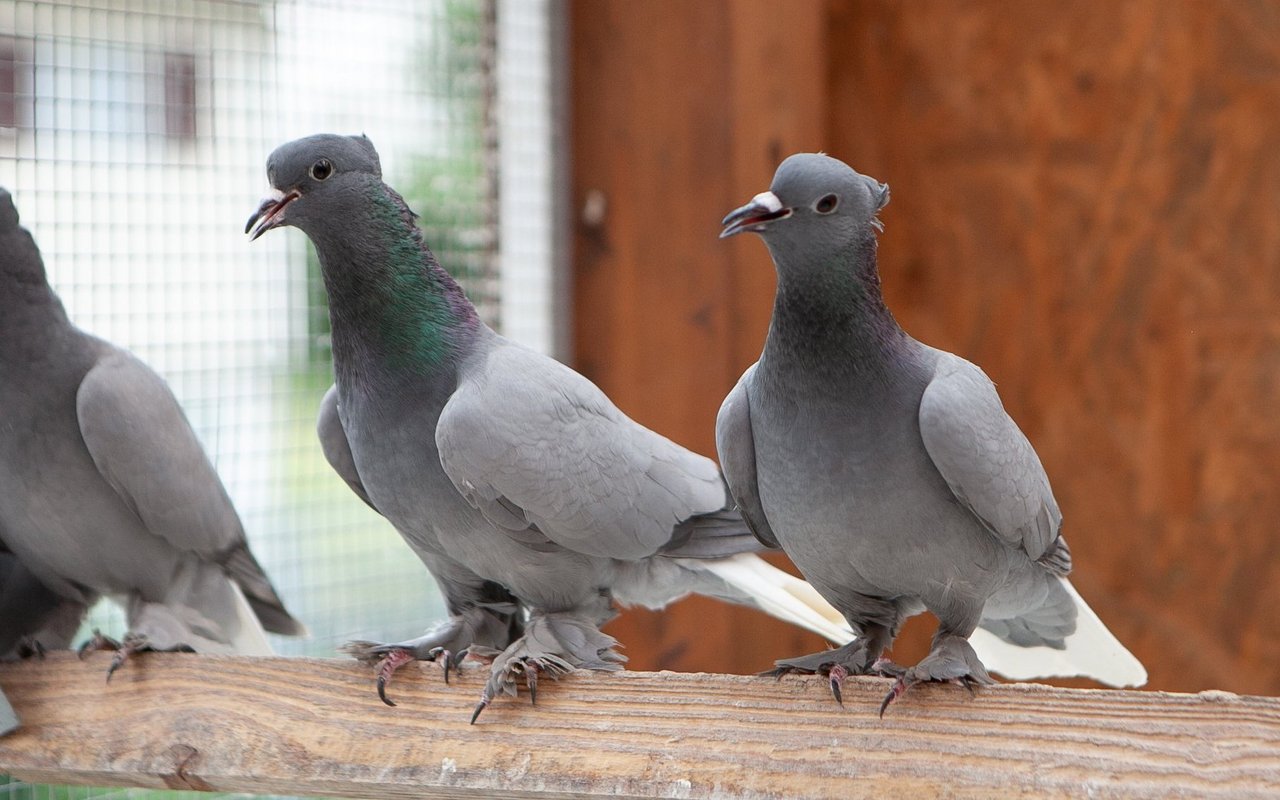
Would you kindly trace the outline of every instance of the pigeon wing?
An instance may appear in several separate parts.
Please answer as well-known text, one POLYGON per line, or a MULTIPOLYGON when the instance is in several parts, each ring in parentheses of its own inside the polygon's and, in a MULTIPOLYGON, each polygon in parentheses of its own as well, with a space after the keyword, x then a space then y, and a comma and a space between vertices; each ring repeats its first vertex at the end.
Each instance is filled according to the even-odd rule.
POLYGON ((105 355, 85 376, 77 392, 76 405, 81 436, 100 474, 150 531, 180 550, 197 553, 208 561, 220 563, 242 588, 267 629, 286 634, 304 630, 287 612, 249 548, 241 522, 222 484, 168 386, 150 368, 126 352, 116 350, 105 355))
POLYGON ((941 352, 933 378, 924 391, 919 410, 920 431, 929 456, 959 501, 980 519, 987 529, 1008 545, 1022 548, 1033 561, 1066 549, 1060 542, 1061 515, 1042 465, 1031 444, 1003 408, 993 383, 980 368, 952 354, 941 352))
POLYGON ((522 539, 517 532, 534 527, 554 543, 582 554, 637 560, 654 554, 671 541, 677 525, 692 516, 721 509, 728 501, 718 469, 711 460, 691 452, 625 417, 593 383, 558 362, 512 343, 502 343, 477 356, 442 413, 435 437, 444 469, 459 491, 495 525, 522 539))
POLYGON ((321 401, 317 422, 317 432, 325 458, 338 475, 342 478, 357 496, 372 508, 377 509, 369 498, 356 467, 350 444, 338 414, 338 397, 336 385, 331 385, 321 401))
POLYGON ((730 493, 749 528, 759 541, 769 547, 778 548, 779 544, 767 520, 761 502, 757 484, 755 451, 748 390, 755 368, 753 364, 743 375, 724 401, 718 413, 716 425, 716 445, 722 468, 730 493))

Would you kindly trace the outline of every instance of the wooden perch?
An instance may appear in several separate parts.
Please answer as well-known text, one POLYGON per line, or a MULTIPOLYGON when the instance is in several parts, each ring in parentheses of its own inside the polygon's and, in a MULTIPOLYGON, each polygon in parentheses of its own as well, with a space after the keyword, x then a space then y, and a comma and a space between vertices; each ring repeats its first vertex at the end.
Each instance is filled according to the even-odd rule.
POLYGON ((846 682, 844 709, 832 700, 823 679, 660 673, 575 674, 540 686, 538 706, 530 707, 527 694, 494 702, 474 727, 467 724, 485 673, 473 665, 448 687, 431 663, 401 669, 390 690, 399 707, 386 707, 376 698, 371 670, 352 661, 148 654, 135 658, 105 683, 106 653, 81 662, 68 653, 0 667, 0 683, 24 722, 23 730, 0 740, 0 771, 27 781, 356 797, 798 797, 1247 797, 1280 794, 1280 699, 1207 692, 1195 695, 1148 692, 1078 690, 1023 684, 982 688, 974 699, 957 686, 923 686, 907 694, 880 720, 875 713, 889 680, 857 677, 846 682))

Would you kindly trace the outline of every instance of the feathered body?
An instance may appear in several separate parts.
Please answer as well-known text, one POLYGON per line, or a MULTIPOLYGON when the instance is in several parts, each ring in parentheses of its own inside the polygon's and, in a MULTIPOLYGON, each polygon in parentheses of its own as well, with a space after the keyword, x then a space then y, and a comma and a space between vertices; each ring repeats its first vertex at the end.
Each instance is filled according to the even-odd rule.
POLYGON ((927 609, 940 619, 933 654, 907 674, 917 679, 986 678, 985 669, 965 641, 980 627, 1010 646, 988 649, 983 634, 974 640, 996 655, 992 667, 1025 678, 1044 650, 1074 655, 1040 662, 1045 674, 1085 674, 1115 684, 1142 683, 1146 676, 1139 663, 1099 624, 1065 579, 1072 562, 1061 528, 1061 514, 1035 450, 1005 412, 988 376, 963 358, 920 344, 901 329, 883 302, 876 262, 876 213, 888 201, 888 189, 824 155, 795 155, 780 166, 771 190, 726 218, 728 235, 747 229, 762 233, 778 269, 778 287, 764 351, 726 400, 718 419, 717 442, 728 483, 758 536, 781 546, 823 596, 842 612, 862 639, 849 650, 779 664, 821 671, 836 664, 853 672, 872 672, 905 618, 927 609))

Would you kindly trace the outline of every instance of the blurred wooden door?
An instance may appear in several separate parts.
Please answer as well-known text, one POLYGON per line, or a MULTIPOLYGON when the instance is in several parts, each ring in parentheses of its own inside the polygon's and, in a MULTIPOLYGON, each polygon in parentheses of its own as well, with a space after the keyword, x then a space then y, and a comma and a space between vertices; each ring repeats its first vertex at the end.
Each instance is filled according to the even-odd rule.
MULTIPOLYGON (((763 343, 774 277, 763 246, 752 237, 717 240, 719 217, 767 186, 777 162, 793 151, 823 149, 893 186, 880 253, 887 299, 905 328, 919 339, 977 361, 1000 386, 1006 406, 1036 446, 1053 481, 1076 559, 1075 583, 1106 622, 1147 663, 1154 688, 1280 692, 1280 324, 1280 5, 1249 2, 921 2, 580 0, 571 4, 573 201, 579 210, 574 235, 576 364, 636 419, 710 456, 717 405, 763 343)), ((630 611, 613 625, 635 667, 751 672, 819 642, 750 612, 699 599, 660 615, 630 611)), ((933 620, 916 620, 895 653, 905 661, 917 656, 933 620)))
MULTIPOLYGON (((820 144, 807 137, 821 126, 821 82, 795 93, 785 84, 788 75, 823 72, 822 53, 788 46, 766 20, 738 13, 752 4, 727 2, 586 2, 571 5, 572 188, 576 214, 574 240, 575 366, 602 387, 628 415, 699 452, 714 457, 714 419, 722 398, 762 346, 774 276, 762 248, 718 241, 719 220, 768 174, 771 159, 788 150, 820 144), (730 78, 739 71, 754 71, 750 58, 730 65, 734 52, 747 56, 765 49, 777 50, 777 71, 760 71, 758 86, 775 99, 766 100, 730 78), (743 122, 756 114, 772 118, 768 125, 743 122)), ((757 613, 694 597, 660 614, 631 610, 609 628, 623 643, 632 668, 748 672, 766 669, 780 653, 812 652, 822 641, 757 613)), ((819 41, 823 7, 795 3, 792 19, 799 36, 819 41)))

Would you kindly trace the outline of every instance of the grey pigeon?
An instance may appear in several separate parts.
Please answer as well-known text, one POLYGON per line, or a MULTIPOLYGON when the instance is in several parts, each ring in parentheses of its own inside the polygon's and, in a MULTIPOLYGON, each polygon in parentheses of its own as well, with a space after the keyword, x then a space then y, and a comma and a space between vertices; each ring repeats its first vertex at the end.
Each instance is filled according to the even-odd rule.
POLYGON ((852 638, 840 619, 807 585, 747 553, 761 548, 734 511, 717 465, 626 418, 589 380, 552 359, 503 338, 484 324, 462 290, 434 258, 403 199, 382 181, 378 154, 368 138, 319 134, 282 145, 270 155, 266 169, 274 190, 245 226, 253 236, 289 224, 305 232, 316 248, 329 298, 336 383, 322 401, 318 427, 326 458, 354 491, 393 524, 437 580, 451 616, 420 639, 392 644, 352 643, 347 651, 378 667, 380 696, 396 667, 412 659, 441 660, 447 674, 462 652, 494 661, 476 715, 499 693, 516 694, 516 677, 523 676, 533 696, 539 674, 555 677, 573 668, 618 669, 623 659, 599 627, 613 616, 612 600, 656 608, 692 591, 755 606, 841 642, 852 638))
POLYGON ((772 320, 763 352, 724 401, 717 420, 717 448, 730 490, 758 538, 782 548, 817 590, 842 612, 859 638, 842 648, 778 662, 777 674, 794 671, 828 674, 836 697, 845 674, 879 673, 899 676, 884 705, 917 682, 935 680, 982 684, 991 681, 973 646, 980 647, 994 669, 1012 678, 1083 675, 1114 685, 1141 685, 1147 677, 1140 663, 1110 634, 1066 580, 1072 562, 1047 476, 1030 443, 1002 407, 994 385, 979 368, 958 356, 920 344, 903 331, 883 302, 876 264, 878 213, 889 201, 889 188, 822 154, 796 154, 780 164, 770 189, 725 217, 722 238, 748 230, 762 236, 775 263, 778 280, 772 320), (905 618, 928 609, 940 621, 930 654, 906 671, 881 659, 905 618))
POLYGON ((53 614, 46 623, 20 636, 51 634, 50 646, 65 646, 64 632, 99 595, 113 597, 124 605, 130 632, 122 646, 98 636, 94 643, 118 649, 111 669, 140 649, 194 649, 200 652, 270 654, 263 628, 283 634, 302 634, 305 628, 290 616, 250 551, 239 518, 172 393, 159 376, 131 354, 74 327, 48 283, 40 254, 31 235, 20 224, 9 192, 0 192, 0 406, 5 412, 0 427, 0 540, 21 567, 0 591, 4 603, 23 603, 23 597, 9 597, 19 575, 41 587, 25 597, 53 614), (59 600, 50 610, 50 593, 59 600))

